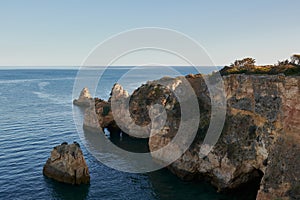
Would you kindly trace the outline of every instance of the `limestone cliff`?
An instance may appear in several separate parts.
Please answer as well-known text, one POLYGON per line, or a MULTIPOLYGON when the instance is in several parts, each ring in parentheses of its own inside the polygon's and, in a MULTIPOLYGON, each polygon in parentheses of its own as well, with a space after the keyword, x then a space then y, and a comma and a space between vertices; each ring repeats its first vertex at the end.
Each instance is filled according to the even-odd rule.
MULTIPOLYGON (((232 189, 237 188, 242 184, 263 176, 257 199, 292 198, 296 199, 300 198, 300 155, 299 157, 300 149, 300 106, 300 77, 288 77, 281 75, 267 75, 263 76, 255 75, 231 75, 223 77, 226 92, 227 106, 227 115, 225 125, 221 136, 217 144, 207 156, 203 158, 199 155, 201 144, 201 137, 185 152, 181 158, 169 166, 172 172, 183 178, 203 178, 208 180, 220 190, 232 189)), ((150 138, 149 143, 149 148, 153 151, 166 145, 172 138, 173 133, 161 131, 161 133, 150 138)), ((199 88, 205 88, 203 80, 199 77, 187 77, 195 89, 200 101, 209 104, 207 90, 199 88)), ((206 125, 205 121, 209 119, 209 112, 204 111, 207 119, 200 122, 200 128, 206 125)), ((164 130, 171 130, 172 127, 165 127, 164 130)), ((198 135, 202 135, 200 130, 198 135)))
MULTIPOLYGON (((211 152, 206 156, 200 155, 200 149, 210 121, 210 115, 211 101, 208 89, 201 75, 190 75, 186 77, 197 95, 201 116, 197 135, 192 145, 177 161, 168 166, 171 171, 183 179, 205 179, 218 188, 220 191, 237 188, 254 180, 261 180, 260 188, 256 199, 300 199, 300 193, 300 80, 300 76, 268 75, 252 75, 236 74, 223 76, 227 103, 226 119, 221 136, 211 152)), ((149 138, 149 149, 154 151, 163 147, 169 143, 176 134, 181 115, 180 104, 169 88, 161 85, 154 81, 146 84, 135 90, 131 96, 123 97, 129 101, 130 116, 137 125, 145 126, 150 123, 149 108, 155 104, 160 104, 166 109, 167 120, 163 128, 149 138)), ((116 127, 110 108, 110 102, 101 103, 98 99, 96 103, 97 116, 101 127, 116 127), (103 124, 103 116, 108 116, 106 122, 103 124), (106 106, 107 112, 103 112, 106 106)), ((171 79, 170 87, 176 88, 179 84, 178 79, 171 79)), ((154 154, 155 159, 164 161, 165 156, 154 154)), ((122 91, 122 87, 117 89, 122 91)))

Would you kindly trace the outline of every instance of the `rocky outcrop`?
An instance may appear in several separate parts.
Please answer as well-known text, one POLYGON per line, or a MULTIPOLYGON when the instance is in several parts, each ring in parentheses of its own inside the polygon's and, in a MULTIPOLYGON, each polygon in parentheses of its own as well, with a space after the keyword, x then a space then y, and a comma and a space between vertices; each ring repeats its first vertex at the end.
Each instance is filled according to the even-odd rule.
MULTIPOLYGON (((257 199, 293 198, 295 199, 299 198, 300 161, 299 153, 300 141, 299 133, 300 123, 299 113, 300 77, 287 77, 283 75, 265 76, 251 75, 230 75, 224 77, 224 83, 227 96, 227 115, 225 125, 221 136, 211 152, 203 158, 200 153, 200 149, 202 144, 201 135, 209 118, 209 112, 205 111, 200 114, 205 115, 206 120, 201 121, 198 136, 193 145, 184 153, 182 157, 170 165, 169 169, 183 179, 202 178, 208 180, 220 190, 234 189, 248 182, 263 177, 257 199)), ((161 132, 150 138, 149 143, 150 150, 154 151, 168 144, 177 130, 173 134, 171 126, 167 124, 161 132)), ((202 95, 197 93, 199 100, 209 105, 207 90, 198 88, 205 88, 204 84, 200 77, 187 77, 197 92, 201 91, 202 95)), ((160 156, 155 159, 161 160, 160 156)))
MULTIPOLYGON (((117 125, 113 116, 112 110, 111 107, 111 98, 115 99, 119 102, 127 100, 129 96, 128 92, 124 90, 122 86, 118 84, 115 84, 112 89, 111 96, 109 100, 107 101, 97 98, 94 99, 94 104, 91 104, 85 111, 83 127, 85 130, 94 131, 98 131, 102 129, 107 128, 111 133, 112 134, 114 133, 118 134, 121 130, 118 125, 117 125)), ((118 111, 117 115, 125 119, 124 117, 125 113, 124 112, 124 108, 119 107, 115 109, 118 111)), ((117 104, 118 107, 121 104, 117 104)))
MULTIPOLYGON (((117 125, 114 117, 113 117, 111 101, 112 99, 116 102, 115 106, 116 106, 115 110, 117 111, 116 116, 118 116, 122 119, 118 121, 123 121, 126 119, 130 119, 130 117, 126 111, 125 107, 119 107, 125 105, 121 102, 129 101, 129 95, 127 91, 123 89, 121 85, 116 83, 113 87, 111 93, 111 98, 107 101, 98 98, 90 99, 89 97, 89 106, 85 110, 83 125, 83 128, 88 131, 94 132, 98 132, 106 128, 110 131, 111 134, 119 134, 121 130, 120 127, 123 125, 119 124, 117 125)), ((129 124, 129 122, 125 120, 124 124, 129 124)), ((127 132, 125 129, 122 131, 127 132)))
POLYGON ((74 142, 74 144, 70 144, 64 143, 53 148, 51 155, 44 166, 43 170, 43 174, 48 177, 61 182, 72 184, 88 184, 90 181, 90 177, 88 167, 85 160, 81 149, 78 143, 74 142))
POLYGON ((80 94, 78 99, 74 99, 73 102, 73 104, 79 106, 83 106, 87 107, 91 105, 92 100, 92 96, 91 96, 89 91, 88 88, 83 88, 80 94))
MULTIPOLYGON (((211 111, 211 100, 208 89, 201 74, 185 76, 193 88, 198 99, 200 114, 200 121, 197 135, 192 145, 179 159, 167 167, 174 173, 184 179, 204 179, 210 182, 221 191, 235 189, 247 183, 254 181, 260 182, 257 199, 300 199, 300 189, 300 116, 300 88, 300 76, 272 75, 254 75, 236 74, 223 77, 226 95, 227 105, 225 126, 217 143, 206 157, 200 152, 204 138, 210 122, 211 111)), ((125 128, 119 127, 125 132, 136 125, 147 127, 153 119, 150 111, 154 105, 160 104, 164 109, 167 118, 162 129, 155 130, 149 139, 149 149, 153 152, 169 144, 176 134, 181 120, 181 106, 177 98, 171 91, 181 86, 180 78, 164 78, 163 82, 167 82, 167 86, 163 86, 160 81, 149 82, 136 89, 131 96, 117 95, 117 100, 128 101, 129 108, 129 114, 124 111, 125 107, 120 107, 117 114, 127 119, 128 114, 132 121, 124 120, 125 128)), ((108 126, 103 121, 103 108, 111 106, 110 101, 96 104, 96 114, 101 127, 108 126)), ((164 162, 167 156, 163 154, 153 154, 154 159, 164 162)), ((112 113, 108 112, 110 124, 116 126, 112 113)), ((119 90, 118 94, 123 94, 122 88, 117 84, 119 90)), ((214 77, 207 76, 208 81, 214 77)), ((191 112, 194 108, 189 108, 191 112)))
MULTIPOLYGON (((98 118, 99 118, 103 115, 98 115, 100 114, 96 113, 96 108, 95 104, 98 105, 97 107, 101 104, 102 111, 105 106, 106 105, 102 105, 101 102, 106 103, 101 100, 96 98, 95 97, 94 104, 95 105, 91 104, 87 109, 86 107, 85 111, 83 125, 83 129, 89 131, 93 132, 97 132, 103 128, 104 128, 102 124, 101 127, 98 118)), ((107 101, 106 104, 108 104, 107 101)))

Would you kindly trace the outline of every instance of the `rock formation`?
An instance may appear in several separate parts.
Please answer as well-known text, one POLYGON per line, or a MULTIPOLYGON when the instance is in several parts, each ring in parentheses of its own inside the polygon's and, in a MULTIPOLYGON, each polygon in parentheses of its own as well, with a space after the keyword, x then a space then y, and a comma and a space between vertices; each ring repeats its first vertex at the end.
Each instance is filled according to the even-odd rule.
MULTIPOLYGON (((116 133, 117 135, 121 130, 115 121, 113 115, 110 102, 112 97, 115 100, 119 102, 127 100, 129 96, 128 92, 124 90, 122 86, 118 84, 115 84, 113 88, 112 87, 111 97, 108 102, 101 99, 96 98, 94 99, 95 103, 96 104, 92 105, 85 110, 84 121, 84 122, 83 126, 85 130, 92 131, 98 131, 101 129, 107 128, 110 132, 112 134, 116 133)), ((118 111, 118 117, 119 115, 125 119, 126 112, 125 114, 125 108, 118 107, 116 110, 118 111)), ((117 106, 120 105, 124 105, 122 104, 117 104, 117 106)), ((127 125, 130 122, 126 122, 127 125)), ((122 130, 125 131, 127 130, 122 130)))
MULTIPOLYGON (((201 115, 206 115, 205 119, 201 120, 198 136, 189 150, 184 153, 180 159, 170 165, 169 169, 174 173, 180 177, 188 179, 195 178, 203 178, 208 180, 220 190, 232 189, 237 188, 241 185, 257 178, 263 177, 257 199, 293 198, 298 199, 300 194, 299 186, 300 174, 300 130, 300 109, 299 105, 300 89, 300 77, 288 77, 281 75, 276 75, 272 76, 268 75, 263 76, 251 75, 230 75, 224 77, 224 83, 227 96, 227 115, 225 125, 221 136, 217 144, 210 153, 206 157, 202 158, 200 154, 200 150, 202 143, 201 136, 202 130, 205 130, 209 116, 209 111, 202 108, 201 115)), ((177 133, 171 131, 173 126, 168 123, 162 130, 171 130, 167 132, 162 131, 149 139, 149 146, 151 151, 161 148, 166 145, 173 137, 177 133)), ((193 86, 202 105, 210 105, 208 93, 202 78, 193 76, 195 77, 187 77, 193 86)))
POLYGON ((65 142, 53 148, 51 155, 44 166, 43 170, 43 174, 48 177, 61 182, 72 184, 88 184, 90 181, 90 177, 88 167, 85 160, 81 149, 78 143, 74 142, 73 144, 68 144, 65 142))
POLYGON ((88 88, 83 88, 80 94, 78 99, 73 100, 73 104, 79 106, 85 106, 87 107, 91 105, 92 99, 92 98, 89 92, 88 88))
MULTIPOLYGON (((226 121, 220 138, 209 154, 203 157, 199 152, 210 121, 211 99, 202 75, 190 75, 186 77, 193 88, 197 96, 201 113, 199 126, 196 138, 188 150, 176 161, 167 167, 176 175, 184 179, 204 179, 210 182, 221 191, 235 189, 246 183, 256 180, 261 181, 260 188, 256 199, 300 199, 300 193, 300 92, 300 76, 272 75, 253 75, 238 74, 223 76, 227 102, 226 121)), ((180 83, 177 78, 171 80, 169 87, 161 86, 158 81, 149 82, 135 90, 131 96, 124 95, 121 99, 128 99, 130 115, 136 125, 147 126, 151 121, 149 114, 149 108, 155 104, 161 104, 166 111, 167 120, 163 128, 149 138, 149 149, 154 151, 163 147, 171 141, 177 132, 181 117, 180 104, 170 89, 174 90, 180 83)), ((115 124, 112 113, 103 111, 110 106, 110 102, 96 102, 96 117, 100 123, 99 127, 104 127, 108 124, 115 124), (104 123, 103 116, 106 112, 109 117, 109 123, 104 123)), ((153 155, 155 159, 164 162, 165 156, 153 155)), ((121 117, 125 115, 120 107, 121 117)), ((88 120, 84 123, 88 124, 88 120)))

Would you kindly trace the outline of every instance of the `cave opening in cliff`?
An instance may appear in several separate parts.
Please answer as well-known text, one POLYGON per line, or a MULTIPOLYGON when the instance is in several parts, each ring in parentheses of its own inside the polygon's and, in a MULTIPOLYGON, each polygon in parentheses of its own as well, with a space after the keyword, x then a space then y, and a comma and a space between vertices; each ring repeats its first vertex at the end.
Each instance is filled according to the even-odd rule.
MULTIPOLYGON (((264 175, 264 174, 261 170, 257 169, 254 169, 254 170, 245 176, 244 177, 244 178, 248 179, 248 181, 240 185, 236 188, 232 190, 230 190, 224 193, 232 194, 240 199, 242 199, 255 200, 257 196, 258 190, 259 192, 261 182, 264 175)), ((241 178, 242 180, 243 178, 243 177, 241 178)))

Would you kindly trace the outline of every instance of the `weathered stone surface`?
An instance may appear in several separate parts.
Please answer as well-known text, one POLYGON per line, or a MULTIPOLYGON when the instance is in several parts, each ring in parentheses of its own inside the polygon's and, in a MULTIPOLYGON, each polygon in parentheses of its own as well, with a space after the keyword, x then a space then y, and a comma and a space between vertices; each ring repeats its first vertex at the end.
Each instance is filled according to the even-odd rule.
POLYGON ((43 170, 43 174, 48 177, 61 182, 72 184, 88 184, 90 181, 90 177, 88 167, 78 143, 74 142, 74 144, 70 144, 64 143, 53 148, 51 155, 44 166, 43 170))
MULTIPOLYGON (((223 77, 227 96, 227 116, 225 126, 218 142, 208 156, 203 158, 199 154, 202 143, 200 136, 183 156, 169 166, 171 171, 184 179, 188 179, 200 177, 208 180, 220 190, 232 189, 237 188, 242 184, 258 178, 263 178, 257 199, 293 198, 295 199, 299 198, 300 160, 299 136, 300 120, 299 114, 300 84, 299 85, 300 77, 287 77, 280 75, 269 76, 243 75, 231 75, 223 77)), ((166 125, 160 133, 150 138, 149 143, 150 150, 154 151, 168 144, 174 134, 171 126, 166 125)), ((199 83, 200 79, 196 77, 189 77, 197 80, 189 80, 194 88, 199 87, 199 83)), ((206 95, 198 95, 200 101, 209 103, 206 95)), ((209 112, 202 112, 201 114, 209 118, 209 112)), ((205 120, 200 123, 205 125, 205 120)), ((177 117, 172 117, 173 121, 177 117)), ((202 92, 208 92, 202 89, 202 92)), ((197 135, 201 134, 201 130, 197 135)))
MULTIPOLYGON (((111 96, 111 97, 108 102, 101 99, 95 98, 89 107, 85 110, 84 121, 83 126, 85 130, 94 131, 98 131, 101 129, 107 128, 111 133, 114 132, 118 132, 121 130, 120 129, 117 125, 114 119, 111 107, 111 99, 113 98, 117 99, 118 102, 125 101, 129 97, 128 92, 123 89, 121 85, 117 84, 116 83, 112 89, 111 96)), ((121 119, 125 119, 125 115, 124 108, 120 107, 117 107, 116 110, 118 111, 118 115, 121 119)), ((120 105, 124 105, 122 104, 117 104, 117 106, 120 105)))
MULTIPOLYGON (((203 77, 199 75, 190 75, 186 76, 197 96, 201 113, 199 126, 196 138, 188 150, 176 161, 167 167, 182 179, 204 179, 209 181, 220 190, 235 189, 244 184, 254 180, 262 179, 257 199, 299 199, 300 191, 300 146, 300 76, 270 75, 249 75, 239 74, 223 76, 227 102, 227 115, 224 128, 218 142, 207 156, 203 157, 200 151, 210 120, 211 98, 203 77)), ((148 112, 153 104, 161 104, 166 111, 167 119, 162 129, 155 130, 149 139, 149 147, 151 152, 160 149, 168 144, 177 133, 181 118, 180 104, 175 96, 171 91, 180 85, 179 79, 163 78, 169 82, 167 87, 163 86, 157 81, 151 81, 135 90, 131 96, 122 90, 121 86, 114 87, 112 93, 117 89, 116 101, 129 101, 129 108, 121 107, 117 108, 117 114, 127 120, 128 114, 133 121, 123 121, 130 129, 136 125, 145 127, 151 123, 151 117, 148 112), (123 110, 129 109, 129 114, 123 110)), ((108 123, 103 123, 102 114, 105 107, 110 105, 110 101, 96 104, 96 114, 101 127, 105 127, 108 123)), ((167 156, 162 153, 161 155, 155 154, 154 158, 163 162, 167 156)), ((114 116, 108 112, 110 124, 114 121, 114 116)), ((120 127, 124 132, 129 131, 120 127)))
MULTIPOLYGON (((83 124, 83 129, 88 131, 95 132, 99 132, 101 130, 102 126, 100 126, 98 118, 99 118, 99 115, 96 114, 95 106, 92 104, 91 106, 85 109, 84 119, 83 124)), ((95 100, 95 103, 99 102, 97 101, 99 100, 95 100)))
POLYGON ((73 100, 73 104, 79 106, 90 106, 92 101, 92 98, 88 89, 89 88, 83 88, 80 94, 78 99, 73 100))
POLYGON ((277 123, 276 129, 281 130, 281 135, 278 135, 275 143, 270 149, 268 159, 268 166, 262 181, 261 187, 258 193, 258 199, 264 200, 271 199, 300 199, 300 105, 300 76, 294 76, 296 77, 285 78, 280 82, 278 84, 278 91, 281 95, 282 102, 280 111, 281 121, 277 123))

